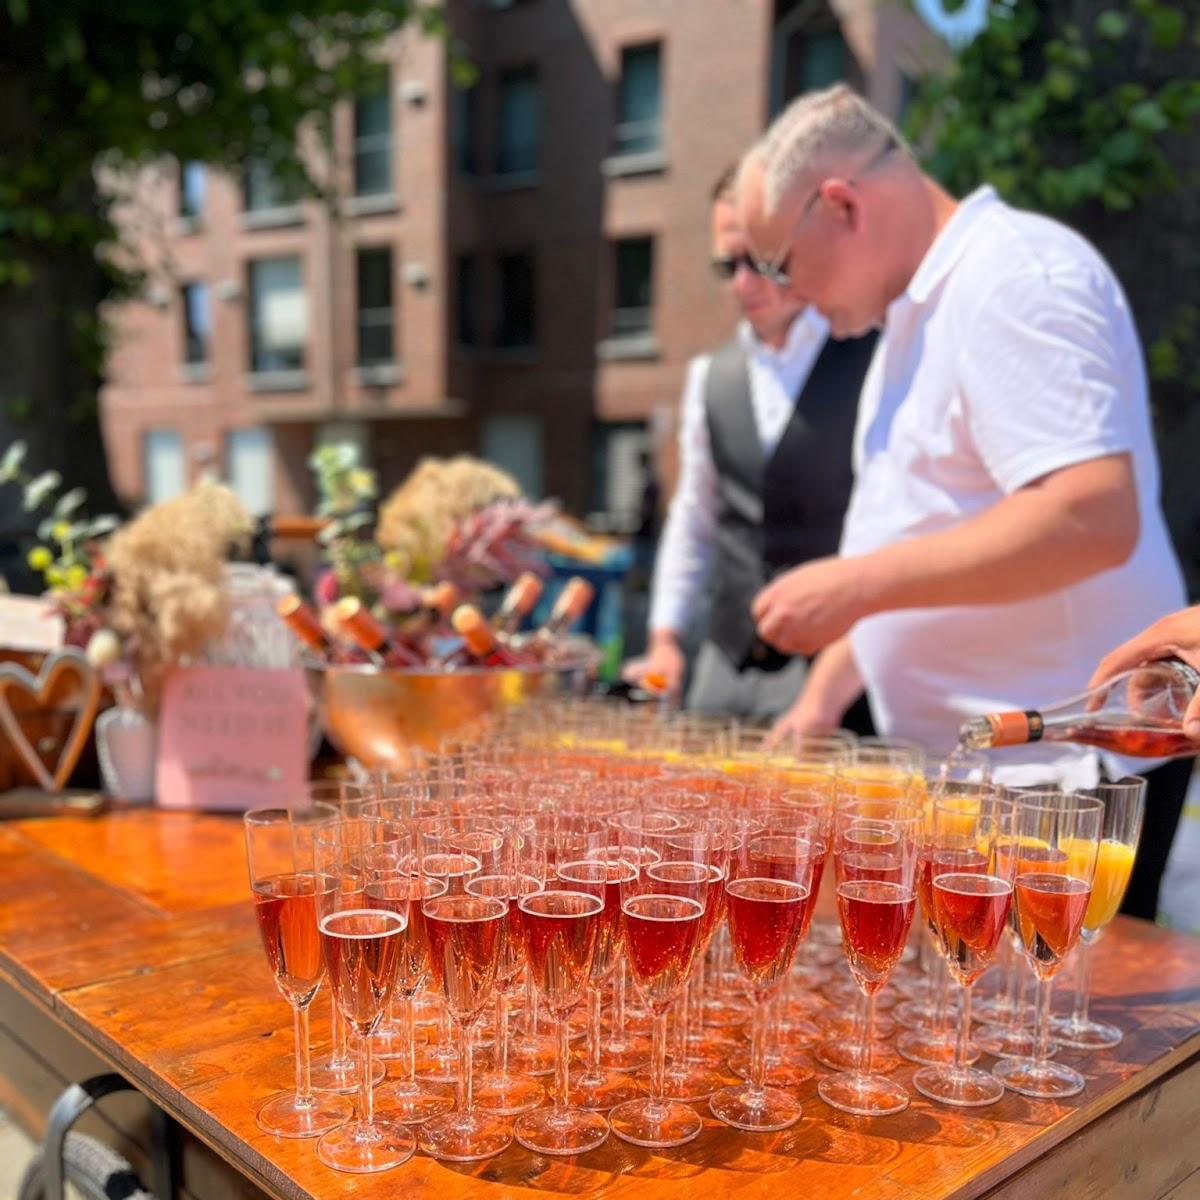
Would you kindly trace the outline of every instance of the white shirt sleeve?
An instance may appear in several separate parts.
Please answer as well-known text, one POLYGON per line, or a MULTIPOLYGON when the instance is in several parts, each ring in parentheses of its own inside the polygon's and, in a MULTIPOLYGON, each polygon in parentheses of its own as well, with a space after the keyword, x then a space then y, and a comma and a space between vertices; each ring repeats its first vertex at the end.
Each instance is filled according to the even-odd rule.
POLYGON ((668 629, 683 633, 712 561, 719 498, 717 473, 712 456, 704 399, 710 356, 699 356, 690 362, 682 398, 679 437, 679 478, 659 545, 655 568, 649 619, 649 630, 668 629))
POLYGON ((1130 451, 1134 445, 1133 414, 1145 405, 1144 373, 1132 325, 1118 290, 1086 271, 1020 277, 1001 284, 983 303, 959 358, 958 375, 973 443, 988 473, 1002 491, 1009 494, 1050 471, 1111 454, 1130 451))

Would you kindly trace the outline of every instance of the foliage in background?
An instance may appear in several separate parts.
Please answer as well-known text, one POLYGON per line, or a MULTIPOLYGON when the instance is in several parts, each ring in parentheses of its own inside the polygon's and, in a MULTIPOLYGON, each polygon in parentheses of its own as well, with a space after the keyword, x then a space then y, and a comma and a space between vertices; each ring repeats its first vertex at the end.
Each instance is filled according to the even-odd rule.
MULTIPOLYGON (((923 79, 906 120, 906 131, 925 156, 926 167, 955 194, 964 195, 985 180, 1013 204, 1060 216, 1070 222, 1100 211, 1111 229, 1117 219, 1165 193, 1195 193, 1200 184, 1195 164, 1176 167, 1177 148, 1200 127, 1200 71, 1196 67, 1200 36, 1200 6, 1162 0, 1092 3, 1081 0, 999 0, 992 4, 988 28, 958 56, 947 73, 923 79)), ((1200 349, 1200 318, 1193 296, 1182 295, 1152 334, 1148 354, 1152 375, 1159 380, 1180 378, 1188 344, 1200 349)))

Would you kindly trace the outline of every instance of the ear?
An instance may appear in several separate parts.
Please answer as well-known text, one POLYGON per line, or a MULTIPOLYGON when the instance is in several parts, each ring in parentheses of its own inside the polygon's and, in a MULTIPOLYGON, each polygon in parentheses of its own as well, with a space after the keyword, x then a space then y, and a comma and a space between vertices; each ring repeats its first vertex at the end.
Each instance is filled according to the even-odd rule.
POLYGON ((856 232, 861 228, 862 212, 859 195, 850 181, 835 177, 824 181, 821 186, 821 197, 827 211, 831 215, 850 232, 856 232))

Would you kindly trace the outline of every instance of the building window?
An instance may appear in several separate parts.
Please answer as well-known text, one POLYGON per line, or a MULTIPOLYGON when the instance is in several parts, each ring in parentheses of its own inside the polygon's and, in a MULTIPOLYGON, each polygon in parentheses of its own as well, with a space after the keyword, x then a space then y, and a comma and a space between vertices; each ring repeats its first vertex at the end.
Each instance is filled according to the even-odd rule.
POLYGON ((261 427, 229 430, 226 435, 226 476, 230 487, 250 514, 257 517, 269 513, 274 506, 273 445, 270 431, 261 427))
POLYGON ((828 87, 846 78, 847 47, 842 35, 838 29, 800 35, 792 39, 788 47, 788 71, 793 96, 828 87))
POLYGON ((455 163, 459 172, 464 176, 473 177, 479 174, 480 158, 478 141, 480 88, 477 83, 467 87, 454 86, 452 96, 452 129, 455 163))
POLYGON ((175 430, 149 430, 143 434, 143 461, 144 495, 146 503, 153 504, 170 499, 183 491, 186 483, 182 434, 175 430))
POLYGON ((615 243, 615 301, 612 325, 612 336, 620 338, 643 335, 651 332, 653 321, 653 239, 646 237, 621 239, 615 243))
POLYGON ((505 414, 485 417, 481 423, 480 436, 480 450, 483 458, 506 471, 516 479, 525 495, 532 498, 540 498, 544 493, 543 466, 543 426, 540 417, 526 414, 505 414))
POLYGON ((652 474, 652 437, 645 422, 602 422, 595 425, 592 440, 593 454, 592 509, 607 514, 610 526, 615 530, 632 533, 641 522, 646 498, 646 488, 652 474))
POLYGON ((354 116, 354 193, 359 196, 387 194, 393 192, 392 163, 392 120, 390 91, 386 86, 382 92, 359 98, 355 103, 354 116))
POLYGON ((244 206, 247 212, 258 212, 295 206, 299 202, 300 194, 299 186, 294 179, 281 179, 262 159, 249 159, 246 163, 244 173, 244 206))
POLYGON ((499 260, 500 288, 500 309, 496 343, 500 348, 526 348, 536 345, 536 308, 535 261, 531 250, 502 255, 499 260))
POLYGON ((657 151, 661 146, 660 44, 653 43, 625 48, 622 52, 618 100, 617 123, 614 132, 614 149, 617 154, 639 154, 657 151))
POLYGON ((372 366, 394 362, 393 321, 392 250, 388 247, 358 249, 357 256, 357 360, 359 366, 372 366))
POLYGON ((182 286, 181 290, 184 324, 185 351, 184 362, 190 365, 207 363, 210 357, 211 337, 211 317, 208 285, 199 281, 182 286))
POLYGON ((300 259, 291 257, 259 260, 249 263, 251 370, 257 372, 300 370, 304 368, 307 337, 307 301, 302 282, 300 259))
POLYGON ((179 164, 179 215, 184 218, 198 219, 202 216, 206 187, 206 173, 203 163, 191 161, 179 164))
POLYGON ((456 265, 456 318, 458 342, 463 347, 472 348, 478 346, 478 258, 473 254, 459 254, 456 265))
POLYGON ((510 174, 531 172, 538 169, 541 145, 541 92, 537 69, 533 66, 502 71, 499 83, 499 131, 495 168, 496 174, 510 174))

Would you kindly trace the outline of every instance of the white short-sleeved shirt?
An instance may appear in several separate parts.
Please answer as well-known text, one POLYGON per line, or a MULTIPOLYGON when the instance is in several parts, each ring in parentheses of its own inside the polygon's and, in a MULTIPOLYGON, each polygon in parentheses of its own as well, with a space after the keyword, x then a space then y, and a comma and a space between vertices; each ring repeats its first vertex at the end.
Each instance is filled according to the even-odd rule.
MULTIPOLYGON (((872 616, 856 624, 850 639, 881 731, 918 740, 937 752, 948 752, 965 717, 993 710, 1039 707, 1081 691, 1102 655, 1153 621, 1184 604, 1182 578, 1163 519, 1142 352, 1126 298, 1107 264, 1085 240, 1056 221, 1011 208, 985 186, 964 201, 932 244, 905 292, 888 307, 884 335, 863 386, 854 450, 856 479, 841 543, 848 557, 959 524, 1055 469, 1123 451, 1133 456, 1142 525, 1136 551, 1122 566, 1018 604, 900 610, 872 616)), ((995 752, 996 773, 1013 781, 1046 774, 1045 763, 1067 784, 1094 782, 1101 757, 1092 749, 1046 744, 995 752)), ((1109 770, 1145 769, 1149 763, 1103 756, 1109 770)))

